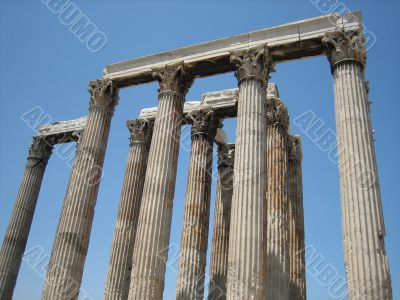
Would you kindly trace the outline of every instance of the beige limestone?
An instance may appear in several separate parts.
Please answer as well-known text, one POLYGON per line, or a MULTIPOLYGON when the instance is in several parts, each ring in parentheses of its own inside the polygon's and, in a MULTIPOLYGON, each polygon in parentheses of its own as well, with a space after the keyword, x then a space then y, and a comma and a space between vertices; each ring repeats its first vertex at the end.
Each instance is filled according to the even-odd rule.
POLYGON ((120 300, 127 299, 129 291, 130 277, 132 266, 133 253, 138 219, 142 197, 147 165, 148 155, 152 134, 154 122, 143 119, 137 119, 128 123, 128 127, 130 132, 130 147, 122 189, 120 203, 113 238, 107 278, 104 296, 104 300, 120 300))
POLYGON ((42 299, 53 300, 77 299, 81 283, 84 265, 89 243, 90 235, 97 195, 102 174, 102 169, 112 117, 118 100, 118 90, 111 80, 96 80, 89 83, 90 99, 90 108, 85 130, 80 142, 63 206, 48 267, 42 299))
POLYGON ((266 212, 265 210, 264 244, 266 264, 266 295, 265 299, 285 300, 289 299, 289 266, 288 221, 288 172, 287 174, 288 161, 287 148, 288 136, 287 132, 288 128, 289 118, 287 109, 278 98, 269 98, 266 103, 267 127, 267 146, 266 150, 267 164, 266 182, 267 188, 265 202, 266 212))
POLYGON ((225 300, 226 298, 227 271, 228 259, 229 239, 230 221, 233 184, 234 147, 236 145, 232 144, 218 145, 218 178, 216 191, 212 240, 210 266, 210 280, 208 300, 225 300))
POLYGON ((306 300, 306 277, 305 254, 305 243, 304 220, 303 198, 302 177, 302 159, 301 140, 299 136, 294 136, 290 135, 288 142, 288 182, 289 210, 288 226, 289 238, 289 270, 290 280, 289 299, 298 300, 306 300))

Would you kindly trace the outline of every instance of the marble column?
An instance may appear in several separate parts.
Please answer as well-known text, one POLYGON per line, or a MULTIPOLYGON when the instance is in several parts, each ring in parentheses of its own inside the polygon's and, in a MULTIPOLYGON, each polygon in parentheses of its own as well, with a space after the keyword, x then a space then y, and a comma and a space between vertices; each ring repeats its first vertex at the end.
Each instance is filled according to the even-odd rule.
POLYGON ((305 246, 304 223, 303 197, 302 180, 302 159, 301 140, 299 136, 289 136, 288 145, 288 186, 289 208, 288 228, 289 244, 289 268, 290 280, 289 299, 294 300, 306 300, 306 280, 305 257, 305 246))
POLYGON ((231 206, 233 187, 233 177, 234 153, 235 145, 233 144, 218 145, 218 178, 216 190, 215 207, 214 214, 213 231, 211 251, 210 270, 210 282, 208 300, 226 300, 226 295, 227 274, 228 256, 229 240, 230 220, 231 206))
POLYGON ((237 299, 260 299, 264 294, 264 241, 263 231, 265 194, 266 190, 266 182, 265 178, 266 164, 265 150, 266 144, 266 111, 265 104, 267 83, 272 66, 272 60, 268 48, 256 50, 233 54, 230 61, 236 66, 235 74, 238 80, 239 89, 234 170, 233 194, 231 212, 228 264, 227 298, 232 300, 237 299))
POLYGON ((14 206, 13 210, 0 252, 0 299, 5 300, 10 300, 12 297, 21 263, 26 246, 42 182, 46 166, 52 152, 53 146, 52 142, 40 137, 34 137, 30 147, 24 174, 14 206))
POLYGON ((281 101, 277 98, 268 98, 266 103, 267 117, 267 147, 266 151, 267 163, 267 173, 266 180, 267 184, 266 201, 266 219, 264 233, 265 239, 264 243, 266 259, 266 299, 273 299, 278 300, 289 299, 288 295, 289 289, 289 275, 288 212, 289 208, 288 201, 288 180, 287 173, 288 161, 287 146, 288 138, 287 129, 288 131, 289 118, 287 109, 281 101))
POLYGON ((171 65, 159 70, 154 70, 153 75, 160 82, 159 101, 150 150, 138 223, 137 235, 134 248, 133 262, 130 287, 128 299, 144 300, 148 299, 161 300, 163 295, 165 271, 170 237, 170 231, 179 150, 181 129, 183 118, 183 104, 185 100, 185 96, 193 80, 184 70, 183 65, 171 65))
POLYGON ((45 282, 42 299, 54 300, 59 299, 77 299, 79 292, 85 260, 88 248, 89 241, 97 195, 102 174, 102 169, 112 117, 118 100, 118 90, 112 81, 106 79, 89 82, 90 106, 86 127, 76 153, 76 157, 65 198, 53 246, 45 282))
POLYGON ((209 219, 213 148, 214 140, 217 128, 218 118, 212 110, 206 111, 195 111, 190 113, 188 120, 192 124, 191 131, 192 142, 187 183, 184 216, 182 227, 181 241, 179 259, 179 269, 177 278, 176 299, 181 300, 191 299, 196 300, 203 300, 204 296, 204 282, 208 241, 209 219))
POLYGON ((132 257, 136 234, 137 224, 140 208, 147 165, 148 154, 151 140, 154 122, 143 119, 138 119, 128 125, 130 133, 130 147, 122 189, 119 207, 114 233, 104 296, 104 300, 122 300, 127 299, 129 291, 130 277, 132 266, 132 257))
POLYGON ((342 223, 345 258, 345 268, 347 276, 347 286, 350 300, 355 299, 392 299, 391 281, 384 241, 385 233, 381 198, 372 131, 367 91, 364 73, 365 57, 361 36, 355 34, 350 36, 342 32, 327 33, 323 39, 333 74, 339 163, 340 185, 342 213, 342 223))

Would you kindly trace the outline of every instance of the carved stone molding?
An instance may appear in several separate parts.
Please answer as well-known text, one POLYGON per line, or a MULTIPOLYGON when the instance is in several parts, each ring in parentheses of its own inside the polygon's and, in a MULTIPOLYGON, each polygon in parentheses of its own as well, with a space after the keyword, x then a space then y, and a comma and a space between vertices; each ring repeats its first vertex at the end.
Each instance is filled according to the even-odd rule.
POLYGON ((51 139, 47 139, 40 137, 35 136, 33 139, 32 143, 29 148, 28 160, 30 164, 36 165, 39 164, 46 165, 51 155, 53 148, 54 143, 51 139))
POLYGON ((191 133, 192 139, 197 136, 203 135, 208 137, 214 139, 216 134, 217 128, 220 127, 219 118, 215 112, 211 109, 204 110, 195 110, 189 113, 187 117, 188 121, 192 124, 191 133))
POLYGON ((302 159, 302 153, 301 140, 300 136, 296 135, 290 135, 288 138, 288 159, 290 160, 297 161, 301 161, 302 159))
POLYGON ((178 64, 168 65, 163 68, 157 69, 152 69, 152 76, 159 81, 160 86, 159 93, 171 92, 176 93, 183 97, 186 95, 193 82, 194 78, 185 72, 183 62, 178 64))
POLYGON ((235 75, 237 79, 239 84, 244 80, 250 79, 261 80, 267 87, 267 82, 269 78, 269 73, 274 71, 274 63, 271 54, 266 46, 262 48, 250 50, 234 53, 231 54, 230 60, 236 67, 235 75))
POLYGON ((289 116, 288 111, 286 107, 279 98, 267 98, 266 103, 266 112, 267 126, 279 125, 285 127, 283 128, 288 128, 289 124, 289 116))
POLYGON ((218 167, 224 167, 229 166, 233 168, 234 163, 235 151, 235 144, 226 144, 222 145, 219 145, 218 150, 218 167))
POLYGON ((363 46, 363 39, 361 35, 362 34, 337 31, 333 32, 328 32, 324 34, 322 41, 326 49, 326 53, 332 69, 333 70, 336 66, 345 62, 351 61, 355 62, 359 64, 363 67, 366 59, 365 50, 363 46))
POLYGON ((154 125, 154 121, 150 121, 145 119, 140 118, 129 122, 127 125, 131 135, 130 136, 130 146, 131 146, 136 143, 142 143, 149 147, 151 142, 153 131, 154 125))
POLYGON ((99 80, 94 80, 89 82, 88 90, 90 94, 90 107, 102 107, 107 108, 113 111, 118 103, 119 97, 119 91, 118 87, 114 84, 112 80, 108 79, 103 79, 99 80))
POLYGON ((215 40, 155 54, 114 63, 106 66, 102 77, 114 79, 121 88, 134 85, 142 84, 155 81, 148 70, 183 60, 192 73, 197 77, 204 77, 234 71, 234 65, 229 62, 229 58, 232 52, 243 51, 250 46, 256 48, 267 44, 275 60, 281 62, 317 56, 324 54, 324 48, 322 44, 322 39, 324 32, 329 32, 341 28, 346 32, 362 30, 362 19, 361 12, 347 12, 342 16, 338 14, 330 14, 272 27, 215 40))

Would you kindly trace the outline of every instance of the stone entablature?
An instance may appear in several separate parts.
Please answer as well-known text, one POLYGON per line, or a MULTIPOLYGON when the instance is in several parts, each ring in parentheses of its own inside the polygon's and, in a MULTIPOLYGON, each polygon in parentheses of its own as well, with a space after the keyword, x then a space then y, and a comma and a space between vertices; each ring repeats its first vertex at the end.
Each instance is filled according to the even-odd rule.
POLYGON ((54 122, 50 124, 46 124, 39 127, 37 135, 39 137, 43 137, 50 141, 50 140, 56 144, 71 142, 77 142, 81 133, 84 131, 86 125, 87 117, 85 116, 80 118, 72 120, 64 121, 60 121, 54 122))
POLYGON ((230 56, 234 52, 252 49, 267 45, 274 61, 279 62, 307 57, 316 56, 326 54, 322 39, 325 33, 340 30, 344 32, 360 32, 362 28, 360 12, 350 12, 341 17, 335 13, 269 28, 208 42, 134 59, 107 65, 103 72, 103 77, 111 79, 116 82, 119 87, 125 87, 154 81, 153 73, 154 69, 177 63, 183 63, 186 70, 196 77, 203 77, 228 72, 236 70, 234 64, 230 62, 230 56))
MULTIPOLYGON (((183 121, 186 125, 188 115, 193 111, 200 110, 207 108, 211 108, 222 118, 231 118, 236 117, 237 110, 237 106, 236 104, 238 99, 239 89, 237 88, 211 92, 202 94, 201 101, 188 101, 184 103, 183 113, 184 115, 183 121)), ((151 120, 155 120, 157 112, 157 107, 153 107, 151 108, 146 108, 141 110, 139 117, 140 119, 151 120)), ((279 98, 279 92, 275 83, 269 83, 267 90, 267 98, 279 98)), ((218 128, 215 138, 215 142, 219 144, 226 144, 228 140, 225 132, 220 128, 218 128)), ((135 121, 130 119, 127 123, 128 127, 135 121)))
POLYGON ((203 299, 209 217, 213 143, 217 142, 219 151, 231 150, 228 163, 218 162, 218 182, 211 265, 212 278, 209 300, 224 295, 229 299, 306 299, 304 256, 296 263, 295 258, 304 246, 304 220, 302 204, 301 151, 298 137, 288 136, 289 115, 274 84, 267 84, 275 65, 283 61, 325 54, 330 62, 333 76, 338 144, 345 267, 349 299, 392 299, 391 279, 384 243, 385 231, 369 108, 368 87, 365 77, 365 54, 360 12, 353 12, 341 16, 333 14, 274 27, 107 66, 103 78, 89 82, 90 102, 88 117, 45 125, 40 128, 30 148, 24 175, 0 254, 0 299, 11 300, 27 240, 46 164, 54 144, 78 141, 75 161, 70 178, 47 272, 42 300, 77 299, 82 278, 111 123, 120 88, 159 80, 158 108, 143 109, 138 119, 128 122, 131 138, 128 160, 112 249, 105 299, 127 298, 131 300, 162 299, 169 241, 182 125, 191 124, 192 143, 181 245, 176 299, 203 299), (186 102, 185 97, 195 78, 233 71, 237 77, 239 88, 202 94, 201 101, 186 102), (234 152, 220 126, 223 119, 237 117, 236 143, 234 152), (371 264, 358 264, 360 258, 369 260, 371 264))
MULTIPOLYGON (((188 101, 184 103, 183 113, 185 117, 192 111, 196 110, 200 110, 206 108, 211 108, 222 118, 231 118, 236 117, 237 103, 239 92, 238 87, 233 89, 226 89, 226 90, 210 92, 202 94, 201 101, 188 101)), ((156 119, 157 107, 153 107, 151 108, 146 108, 141 110, 139 117, 144 119, 151 120, 156 119)), ((279 98, 279 92, 277 87, 275 83, 269 83, 267 90, 267 98, 279 98)), ((132 121, 128 121, 129 124, 132 121)))

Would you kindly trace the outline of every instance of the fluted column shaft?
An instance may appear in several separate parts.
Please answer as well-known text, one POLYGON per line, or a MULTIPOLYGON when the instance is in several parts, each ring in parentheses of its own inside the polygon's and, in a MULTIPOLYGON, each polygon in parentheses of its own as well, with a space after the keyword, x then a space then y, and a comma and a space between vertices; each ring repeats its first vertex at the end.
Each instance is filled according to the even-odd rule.
POLYGON ((211 251, 210 270, 210 282, 208 300, 226 300, 226 293, 228 257, 229 239, 230 222, 231 206, 233 187, 234 144, 218 145, 218 178, 216 190, 215 207, 214 212, 213 231, 211 251))
POLYGON ((150 145, 153 127, 153 123, 143 119, 138 119, 128 125, 131 135, 131 140, 129 152, 122 189, 118 213, 114 232, 108 272, 104 297, 105 300, 123 300, 127 299, 129 291, 130 277, 132 266, 132 258, 136 234, 137 225, 140 208, 147 165, 148 154, 150 145))
POLYGON ((134 248, 133 263, 130 287, 128 299, 144 300, 148 299, 161 300, 163 295, 166 261, 167 261, 175 186, 180 140, 180 134, 182 123, 184 97, 190 84, 181 65, 174 65, 153 73, 160 83, 159 101, 150 151, 138 223, 137 235, 134 248))
POLYGON ((288 162, 287 145, 288 111, 278 98, 270 98, 267 101, 267 147, 266 151, 267 161, 267 173, 266 180, 267 184, 266 203, 265 241, 264 242, 266 254, 266 299, 287 300, 289 291, 289 276, 288 221, 288 187, 287 166, 288 162))
POLYGON ((265 103, 267 82, 272 64, 268 49, 259 51, 243 53, 231 56, 231 60, 237 67, 236 75, 239 85, 239 89, 235 154, 233 193, 231 212, 228 265, 227 299, 260 299, 264 294, 264 263, 263 238, 264 207, 266 187, 265 175, 266 165, 265 150, 266 144, 265 103))
POLYGON ((375 152, 374 148, 366 83, 363 70, 364 56, 361 37, 356 35, 350 37, 341 32, 334 32, 325 35, 324 40, 333 75, 338 146, 343 238, 344 239, 345 267, 347 275, 347 286, 350 300, 355 299, 392 299, 391 281, 384 241, 385 231, 375 152))
POLYGON ((53 146, 49 141, 39 137, 34 137, 30 148, 23 178, 14 206, 13 210, 0 252, 0 299, 8 300, 13 298, 12 297, 21 263, 23 254, 25 250, 39 194, 46 166, 51 154, 53 146))
POLYGON ((203 300, 204 296, 204 282, 208 241, 209 219, 212 165, 213 155, 213 144, 216 131, 217 119, 213 111, 206 112, 198 111, 191 113, 190 118, 192 125, 191 132, 192 142, 187 183, 184 216, 182 228, 179 262, 179 270, 177 279, 176 296, 176 300, 184 300, 188 299, 199 300, 203 300))
POLYGON ((85 130, 78 148, 74 165, 65 198, 55 238, 48 268, 42 299, 54 300, 59 299, 77 299, 82 278, 83 269, 88 247, 97 195, 102 173, 102 169, 113 112, 118 99, 118 91, 114 84, 108 80, 90 81, 89 89, 91 94, 89 113, 85 130))
POLYGON ((303 206, 302 170, 302 162, 301 141, 299 136, 289 136, 288 153, 288 185, 289 207, 289 216, 288 220, 289 228, 289 269, 290 279, 289 300, 306 300, 306 280, 305 257, 304 213, 303 206))

